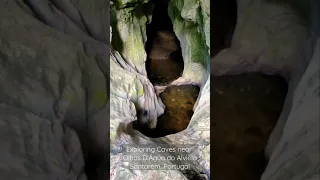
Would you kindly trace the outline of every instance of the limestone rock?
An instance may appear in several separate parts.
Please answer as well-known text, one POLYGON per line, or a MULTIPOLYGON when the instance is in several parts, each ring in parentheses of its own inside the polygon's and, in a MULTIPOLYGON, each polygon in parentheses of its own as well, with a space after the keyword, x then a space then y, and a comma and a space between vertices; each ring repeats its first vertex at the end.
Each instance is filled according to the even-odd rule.
POLYGON ((173 0, 169 2, 169 7, 168 12, 171 19, 174 27, 174 31, 180 42, 182 50, 182 54, 184 61, 184 71, 182 77, 178 81, 179 83, 172 82, 175 84, 193 83, 194 84, 203 85, 207 77, 207 73, 209 69, 209 65, 210 39, 210 14, 209 7, 210 1, 206 0, 201 1, 197 0, 173 0))
POLYGON ((1 114, 0 119, 3 149, 0 155, 0 162, 11 163, 1 167, 1 176, 5 179, 26 179, 26 173, 29 179, 86 179, 84 172, 84 161, 90 156, 100 156, 110 148, 106 144, 105 128, 96 128, 96 124, 107 124, 108 118, 108 113, 103 117, 96 116, 97 113, 108 108, 106 104, 109 94, 106 81, 109 75, 109 69, 107 64, 109 43, 109 27, 104 22, 108 21, 108 5, 107 1, 97 0, 88 2, 81 0, 76 2, 72 1, 39 1, 35 0, 19 1, 5 1, 0 2, 0 91, 1 114))
POLYGON ((211 61, 211 70, 215 75, 232 74, 237 74, 240 72, 263 72, 269 74, 279 74, 287 78, 291 78, 291 73, 299 66, 302 50, 306 43, 308 32, 305 19, 303 19, 289 6, 282 4, 263 1, 240 0, 236 2, 238 7, 237 23, 232 40, 231 47, 220 52, 211 61))

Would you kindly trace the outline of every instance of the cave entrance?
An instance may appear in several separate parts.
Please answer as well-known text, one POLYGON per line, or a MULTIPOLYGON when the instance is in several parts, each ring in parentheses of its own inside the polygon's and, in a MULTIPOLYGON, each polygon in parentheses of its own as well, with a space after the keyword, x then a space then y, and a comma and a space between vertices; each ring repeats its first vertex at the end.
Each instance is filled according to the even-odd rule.
POLYGON ((153 0, 154 5, 152 21, 147 27, 147 37, 146 48, 147 56, 146 67, 148 78, 154 86, 167 86, 165 90, 159 95, 166 107, 164 113, 158 118, 158 122, 155 129, 150 129, 147 127, 136 128, 146 136, 154 138, 161 137, 179 132, 186 129, 193 114, 193 107, 197 99, 200 90, 199 86, 189 85, 173 86, 169 84, 181 76, 184 68, 184 63, 181 50, 180 43, 173 30, 173 25, 168 14, 168 0, 153 0))

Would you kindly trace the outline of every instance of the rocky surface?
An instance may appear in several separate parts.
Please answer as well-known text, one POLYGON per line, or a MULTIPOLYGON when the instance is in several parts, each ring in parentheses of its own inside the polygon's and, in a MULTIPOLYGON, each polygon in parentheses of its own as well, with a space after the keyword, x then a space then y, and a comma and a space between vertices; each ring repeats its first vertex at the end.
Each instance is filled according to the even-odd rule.
POLYGON ((237 0, 237 24, 235 28, 230 47, 219 52, 211 61, 211 72, 216 75, 233 74, 240 74, 244 72, 261 72, 269 74, 280 74, 285 78, 289 79, 294 71, 301 65, 300 59, 304 57, 301 55, 303 48, 306 44, 308 36, 308 28, 307 21, 296 13, 293 8, 292 8, 286 4, 272 2, 261 0, 257 1, 249 0, 237 0))
POLYGON ((210 1, 206 0, 173 0, 169 2, 168 13, 172 21, 174 31, 179 40, 182 51, 182 55, 184 62, 184 69, 182 77, 172 83, 173 85, 192 84, 202 86, 207 78, 207 73, 209 70, 209 64, 210 60, 209 56, 210 48, 210 1))
POLYGON ((109 76, 108 58, 109 54, 109 30, 108 19, 109 5, 105 0, 83 1, 69 1, 49 0, 41 1, 34 0, 20 1, 11 1, 5 0, 0 2, 0 112, 0 132, 1 136, 0 171, 1 179, 86 179, 85 162, 89 161, 92 157, 101 156, 109 149, 108 140, 108 119, 109 115, 107 103, 109 96, 109 89, 106 80, 109 76))

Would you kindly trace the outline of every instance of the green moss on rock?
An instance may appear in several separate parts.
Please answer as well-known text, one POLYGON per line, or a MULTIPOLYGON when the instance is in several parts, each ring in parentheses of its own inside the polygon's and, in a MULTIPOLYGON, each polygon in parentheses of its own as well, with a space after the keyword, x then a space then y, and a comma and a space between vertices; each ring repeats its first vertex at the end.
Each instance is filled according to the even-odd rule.
POLYGON ((183 76, 196 81, 203 80, 203 78, 198 76, 206 76, 206 72, 209 66, 210 38, 210 0, 170 0, 169 5, 168 12, 171 19, 174 27, 174 31, 178 38, 180 42, 182 50, 182 54, 185 62, 185 70, 183 76), (192 75, 190 73, 196 73, 192 75))
POLYGON ((146 74, 145 70, 144 65, 146 58, 146 54, 144 45, 147 40, 146 33, 146 25, 150 18, 151 11, 147 8, 153 8, 145 1, 120 1, 124 5, 120 7, 116 5, 111 6, 111 23, 113 35, 112 36, 112 45, 114 50, 118 51, 125 60, 134 68, 141 74, 146 74))

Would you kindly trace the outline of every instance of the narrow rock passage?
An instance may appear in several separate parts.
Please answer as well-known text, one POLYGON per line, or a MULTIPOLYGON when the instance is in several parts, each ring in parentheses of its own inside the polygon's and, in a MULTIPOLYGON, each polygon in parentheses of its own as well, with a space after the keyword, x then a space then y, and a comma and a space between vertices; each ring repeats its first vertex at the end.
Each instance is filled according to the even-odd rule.
POLYGON ((247 74, 243 75, 213 77, 214 87, 211 95, 213 102, 211 105, 211 129, 212 155, 211 153, 212 161, 213 179, 234 180, 259 180, 264 170, 267 163, 264 157, 264 149, 266 146, 268 138, 278 119, 282 109, 287 90, 287 83, 283 78, 275 76, 267 76, 259 74, 247 74))
POLYGON ((184 66, 180 48, 174 33, 167 31, 158 31, 157 35, 153 42, 149 52, 148 53, 148 59, 146 64, 149 80, 155 85, 165 85, 169 83, 178 78, 181 74, 184 66))
POLYGON ((165 0, 155 1, 155 7, 153 13, 152 23, 147 26, 147 32, 148 40, 146 44, 147 58, 146 67, 148 76, 151 82, 155 85, 165 85, 171 82, 179 77, 182 73, 184 67, 183 60, 181 52, 180 44, 177 38, 174 33, 172 23, 168 14, 168 2, 165 0))
POLYGON ((158 117, 158 123, 155 129, 139 128, 139 131, 147 136, 156 138, 179 132, 186 129, 193 114, 193 107, 197 99, 200 90, 198 86, 191 85, 171 86, 169 84, 180 77, 183 71, 184 64, 181 52, 181 48, 178 39, 174 33, 172 23, 168 15, 168 1, 162 1, 155 1, 155 7, 153 13, 152 23, 147 26, 147 31, 148 41, 146 44, 147 59, 146 66, 148 77, 154 86, 158 85, 169 86, 159 95, 166 107, 164 114, 158 117))

